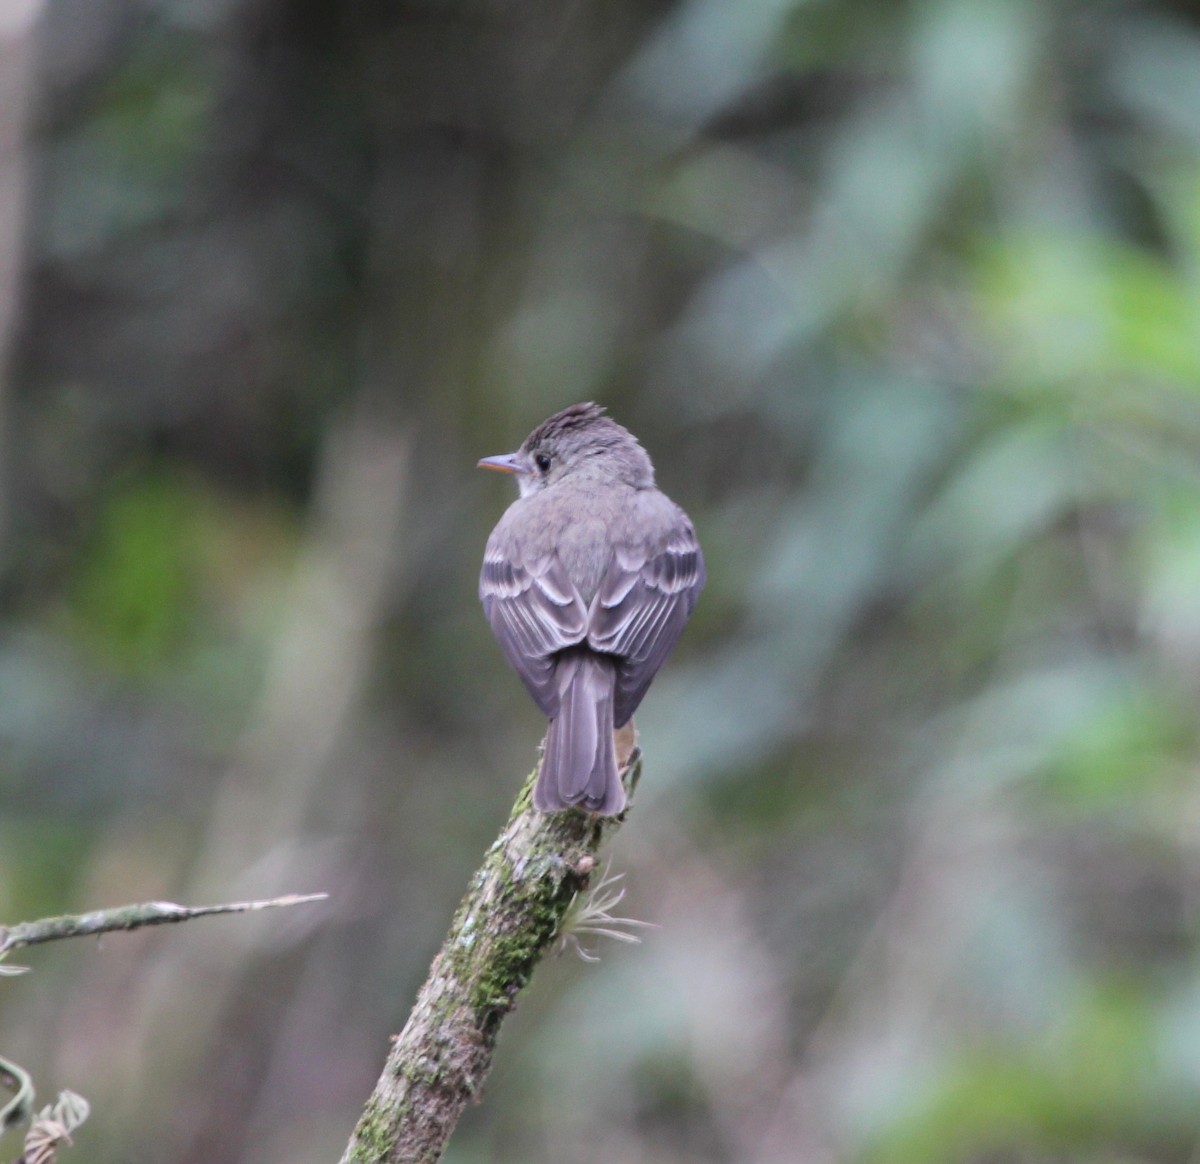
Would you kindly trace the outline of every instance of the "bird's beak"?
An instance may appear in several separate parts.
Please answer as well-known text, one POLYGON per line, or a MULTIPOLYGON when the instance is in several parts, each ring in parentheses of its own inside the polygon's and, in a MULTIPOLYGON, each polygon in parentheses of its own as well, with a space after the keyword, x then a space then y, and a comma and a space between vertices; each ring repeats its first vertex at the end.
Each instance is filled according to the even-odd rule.
POLYGON ((518 459, 518 454, 512 453, 486 457, 478 462, 477 467, 511 474, 526 475, 531 473, 531 469, 518 459))

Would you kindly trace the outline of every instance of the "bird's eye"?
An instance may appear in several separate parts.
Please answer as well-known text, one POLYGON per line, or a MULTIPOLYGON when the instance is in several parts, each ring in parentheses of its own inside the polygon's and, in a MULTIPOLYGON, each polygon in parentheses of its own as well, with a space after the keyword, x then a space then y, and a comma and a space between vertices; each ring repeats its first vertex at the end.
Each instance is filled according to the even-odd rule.
POLYGON ((538 471, 544 474, 549 470, 553 459, 547 453, 539 453, 533 458, 538 471))

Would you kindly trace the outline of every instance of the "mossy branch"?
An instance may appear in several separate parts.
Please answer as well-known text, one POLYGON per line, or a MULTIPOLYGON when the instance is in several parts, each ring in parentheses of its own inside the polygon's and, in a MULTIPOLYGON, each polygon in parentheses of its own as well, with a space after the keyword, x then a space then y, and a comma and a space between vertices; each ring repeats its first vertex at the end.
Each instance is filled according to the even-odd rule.
MULTIPOLYGON (((432 1164, 439 1159, 465 1106, 478 1097, 490 1067, 499 1028, 537 964, 555 938, 576 894, 587 887, 602 841, 624 818, 600 818, 577 810, 547 815, 533 810, 531 799, 536 770, 527 780, 506 825, 473 878, 402 1033, 395 1037, 385 1066, 343 1156, 341 1164, 432 1164)), ((640 757, 632 730, 625 739, 618 732, 618 752, 627 789, 632 790, 640 773, 640 757)))

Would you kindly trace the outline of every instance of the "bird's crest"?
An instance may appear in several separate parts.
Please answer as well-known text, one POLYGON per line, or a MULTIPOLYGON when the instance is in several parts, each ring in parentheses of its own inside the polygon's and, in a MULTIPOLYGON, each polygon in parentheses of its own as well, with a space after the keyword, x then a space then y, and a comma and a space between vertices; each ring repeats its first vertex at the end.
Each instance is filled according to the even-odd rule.
POLYGON ((605 408, 592 402, 583 402, 569 406, 548 418, 536 427, 529 435, 524 443, 526 448, 532 448, 557 438, 570 431, 590 427, 605 416, 605 408))

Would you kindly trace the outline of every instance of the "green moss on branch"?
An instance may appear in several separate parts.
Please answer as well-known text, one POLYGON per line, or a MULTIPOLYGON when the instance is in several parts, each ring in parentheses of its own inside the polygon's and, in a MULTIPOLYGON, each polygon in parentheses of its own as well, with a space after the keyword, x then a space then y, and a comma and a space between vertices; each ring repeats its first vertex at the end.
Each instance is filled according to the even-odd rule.
MULTIPOLYGON (((499 1027, 559 930, 574 896, 586 886, 604 836, 620 822, 574 811, 544 816, 531 808, 532 774, 519 794, 510 819, 472 880, 401 1035, 395 1038, 384 1069, 342 1159, 342 1164, 430 1164, 439 1159, 465 1105, 478 1096, 490 1067, 499 1027)), ((641 769, 636 748, 623 775, 631 789, 641 769)))

